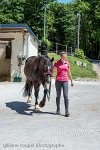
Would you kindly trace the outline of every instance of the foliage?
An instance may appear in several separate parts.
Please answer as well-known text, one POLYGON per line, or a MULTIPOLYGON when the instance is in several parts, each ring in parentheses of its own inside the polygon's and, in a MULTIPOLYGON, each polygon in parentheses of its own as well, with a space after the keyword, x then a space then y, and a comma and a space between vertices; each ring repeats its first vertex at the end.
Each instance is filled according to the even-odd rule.
POLYGON ((6 23, 4 24, 9 23, 20 23, 24 22, 24 6, 25 0, 3 0, 1 1, 0 2, 0 22, 2 23, 6 23))
POLYGON ((51 47, 52 46, 50 41, 47 39, 42 38, 41 43, 41 44, 46 46, 49 51, 51 47))
POLYGON ((75 56, 82 59, 85 59, 84 51, 81 49, 76 49, 75 52, 75 56))
MULTIPOLYGON (((11 23, 27 23, 29 26, 33 31, 37 37, 41 40, 43 39, 44 27, 44 10, 46 6, 46 39, 48 39, 48 49, 55 51, 56 47, 56 43, 59 43, 63 45, 67 45, 69 49, 70 46, 74 49, 78 48, 77 47, 77 36, 78 20, 77 13, 80 12, 80 42, 80 49, 84 49, 84 53, 87 57, 96 59, 100 59, 100 1, 98 0, 75 0, 71 3, 66 4, 57 2, 57 0, 0 0, 0 23, 4 24, 11 23)), ((65 50, 65 47, 59 46, 60 51, 61 50, 65 50)))
POLYGON ((91 0, 93 1, 87 0, 76 0, 74 4, 75 9, 75 13, 80 12, 81 16, 81 20, 80 35, 80 48, 85 50, 85 54, 87 57, 96 59, 99 58, 98 56, 100 52, 99 53, 100 41, 100 28, 99 30, 100 22, 100 1, 96 0, 91 0))
MULTIPOLYGON (((75 45, 74 38, 75 38, 74 34, 75 36, 74 32, 75 34, 75 17, 74 13, 73 8, 71 5, 67 4, 66 5, 61 3, 52 3, 54 4, 50 5, 50 10, 53 18, 51 19, 55 21, 52 22, 53 26, 53 29, 49 35, 48 34, 48 39, 53 42, 53 48, 55 51, 55 44, 57 43, 61 43, 61 44, 70 46, 74 47, 75 45)), ((64 50, 62 46, 61 48, 58 48, 64 50)))
MULTIPOLYGON (((44 38, 43 37, 44 23, 44 12, 45 6, 47 9, 47 4, 50 5, 48 4, 52 2, 56 0, 26 0, 24 9, 25 21, 31 28, 38 37, 40 39, 44 38)), ((47 26, 46 27, 47 29, 47 26)))

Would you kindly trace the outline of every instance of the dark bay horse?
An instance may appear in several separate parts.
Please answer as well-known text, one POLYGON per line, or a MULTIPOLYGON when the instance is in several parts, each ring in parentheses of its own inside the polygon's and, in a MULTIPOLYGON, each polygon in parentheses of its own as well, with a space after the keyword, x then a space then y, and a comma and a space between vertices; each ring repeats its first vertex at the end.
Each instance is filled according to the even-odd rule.
POLYGON ((45 105, 47 93, 48 92, 47 85, 48 83, 49 85, 49 79, 51 71, 52 71, 53 63, 54 58, 52 58, 52 59, 47 56, 32 56, 30 57, 26 60, 24 69, 24 73, 26 77, 26 81, 25 88, 23 95, 26 96, 28 96, 28 98, 27 102, 30 103, 32 99, 32 90, 34 86, 35 103, 35 109, 39 109, 37 108, 42 107, 45 105), (39 89, 41 84, 43 85, 44 89, 44 95, 42 100, 39 104, 39 105, 38 107, 38 99, 39 89))

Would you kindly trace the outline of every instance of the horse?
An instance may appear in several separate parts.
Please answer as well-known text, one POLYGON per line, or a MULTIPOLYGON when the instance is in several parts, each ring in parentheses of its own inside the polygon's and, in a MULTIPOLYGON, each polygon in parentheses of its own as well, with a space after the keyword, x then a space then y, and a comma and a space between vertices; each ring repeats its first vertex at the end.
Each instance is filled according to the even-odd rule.
POLYGON ((34 86, 35 105, 35 109, 38 110, 39 110, 40 107, 44 107, 46 101, 46 97, 48 93, 47 84, 51 84, 50 83, 51 74, 53 66, 53 62, 54 58, 50 58, 47 56, 32 56, 28 58, 27 59, 25 63, 24 72, 24 73, 26 77, 26 81, 23 95, 24 97, 28 96, 28 98, 27 103, 31 103, 32 99, 32 90, 34 86), (38 102, 38 98, 40 86, 42 84, 44 88, 44 95, 42 100, 39 104, 38 102))

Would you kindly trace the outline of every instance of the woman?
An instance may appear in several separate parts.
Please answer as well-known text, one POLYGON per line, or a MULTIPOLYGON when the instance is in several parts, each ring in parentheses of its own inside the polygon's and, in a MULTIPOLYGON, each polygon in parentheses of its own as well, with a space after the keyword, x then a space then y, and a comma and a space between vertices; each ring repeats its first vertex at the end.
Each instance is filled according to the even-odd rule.
POLYGON ((57 69, 56 82, 55 80, 56 94, 56 103, 57 109, 56 113, 60 115, 60 101, 61 93, 61 89, 63 89, 64 102, 65 106, 65 117, 69 117, 70 113, 69 115, 68 105, 69 107, 68 92, 68 78, 70 78, 71 82, 71 86, 73 86, 72 76, 71 74, 70 67, 70 63, 66 60, 67 54, 66 52, 61 52, 61 59, 56 62, 55 63, 53 69, 53 73, 55 69, 57 69))

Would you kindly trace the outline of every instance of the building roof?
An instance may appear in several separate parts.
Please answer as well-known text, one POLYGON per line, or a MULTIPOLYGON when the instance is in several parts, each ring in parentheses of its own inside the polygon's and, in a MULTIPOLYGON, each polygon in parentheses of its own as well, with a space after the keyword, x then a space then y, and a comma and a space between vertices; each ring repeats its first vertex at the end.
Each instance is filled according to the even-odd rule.
POLYGON ((24 29, 25 31, 25 29, 30 33, 33 38, 35 38, 35 39, 39 45, 40 43, 40 42, 38 38, 37 38, 33 32, 29 27, 27 24, 0 24, 0 29, 7 30, 19 30, 24 29))

